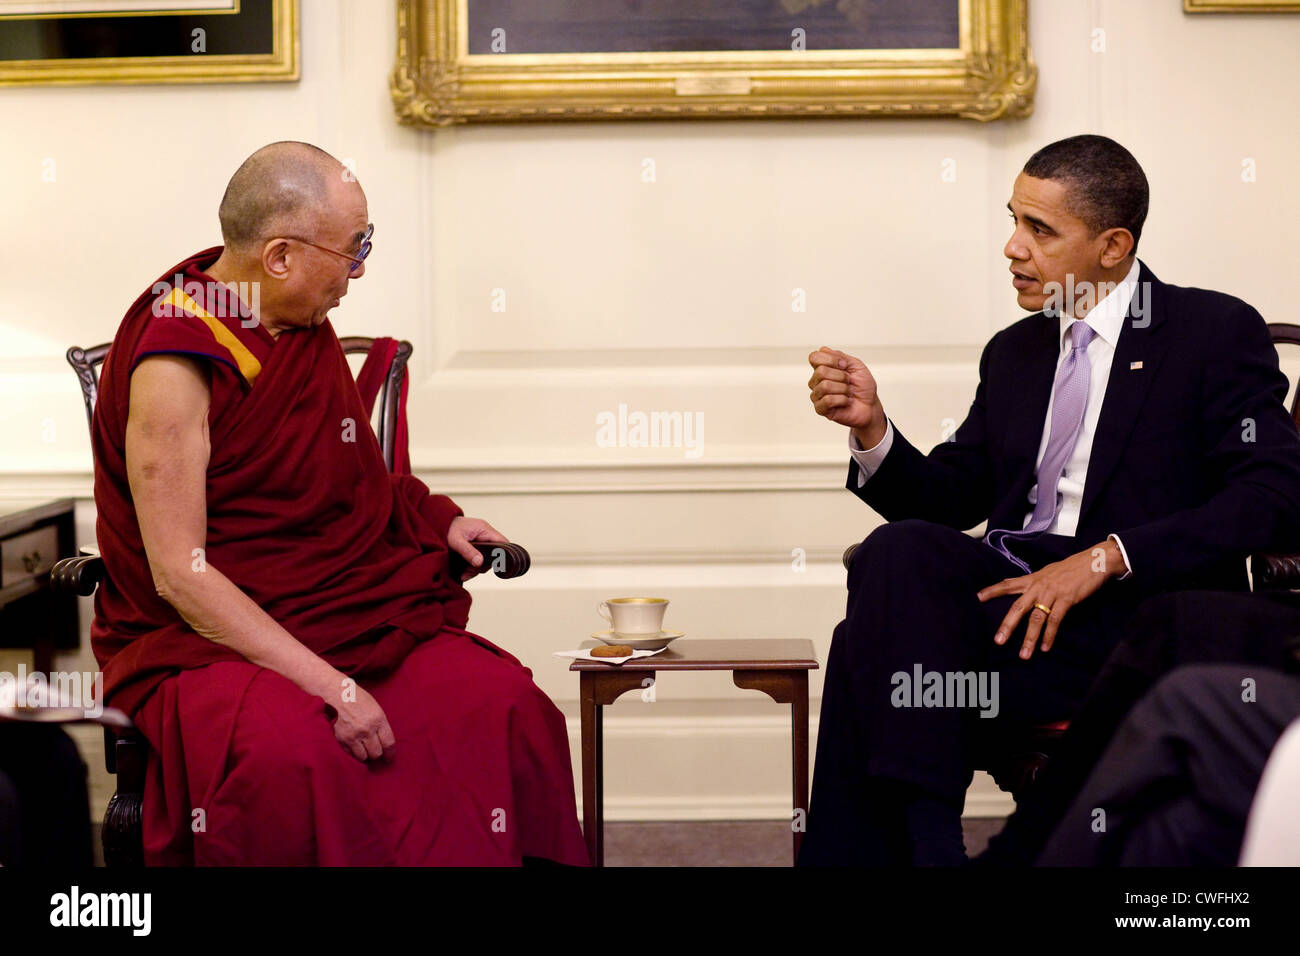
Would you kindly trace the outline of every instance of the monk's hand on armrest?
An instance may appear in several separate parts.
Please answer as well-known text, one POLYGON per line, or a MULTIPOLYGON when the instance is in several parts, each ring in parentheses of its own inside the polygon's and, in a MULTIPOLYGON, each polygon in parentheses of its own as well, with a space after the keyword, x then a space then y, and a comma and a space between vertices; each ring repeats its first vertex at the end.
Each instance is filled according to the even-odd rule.
POLYGON ((359 760, 392 759, 396 741, 384 711, 372 695, 353 680, 340 676, 338 692, 321 696, 337 715, 333 725, 334 733, 341 746, 359 760))
POLYGON ((979 601, 984 602, 1003 595, 1019 594, 995 634, 995 643, 1006 644, 1024 616, 1028 615, 1025 635, 1019 657, 1029 659, 1041 635, 1043 652, 1050 650, 1061 622, 1070 608, 1093 594, 1109 579, 1124 574, 1125 567, 1121 552, 1113 540, 1109 539, 1095 547, 1046 566, 1033 574, 1005 579, 978 592, 979 601))
POLYGON ((448 544, 452 551, 463 557, 469 566, 460 580, 464 581, 486 569, 483 557, 474 546, 474 542, 508 543, 508 539, 484 520, 461 516, 453 519, 448 531, 448 544))
POLYGON ((810 399, 817 413, 831 421, 853 429, 864 449, 874 448, 884 438, 887 428, 887 420, 879 399, 875 379, 861 360, 844 352, 824 347, 808 355, 813 372, 809 381, 810 399))

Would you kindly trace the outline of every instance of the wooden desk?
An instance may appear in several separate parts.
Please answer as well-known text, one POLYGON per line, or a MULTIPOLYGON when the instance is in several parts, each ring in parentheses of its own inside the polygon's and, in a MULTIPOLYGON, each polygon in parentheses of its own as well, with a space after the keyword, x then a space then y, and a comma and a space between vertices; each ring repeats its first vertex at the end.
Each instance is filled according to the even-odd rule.
MULTIPOLYGON (((648 677, 653 682, 657 671, 688 671, 731 670, 737 687, 762 691, 778 702, 792 705, 793 806, 800 826, 792 826, 794 856, 797 861, 808 810, 808 672, 819 667, 810 639, 708 639, 682 638, 658 655, 612 664, 575 659, 569 669, 580 673, 584 835, 593 866, 603 866, 603 752, 602 707, 611 704, 626 691, 641 688, 648 677)), ((588 640, 582 647, 597 646, 597 642, 588 640)))
POLYGON ((54 593, 49 586, 49 571, 57 560, 76 555, 74 499, 67 498, 55 500, 0 501, 0 647, 34 650, 34 670, 48 675, 51 671, 53 651, 57 649, 76 649, 80 643, 77 601, 75 595, 54 593))

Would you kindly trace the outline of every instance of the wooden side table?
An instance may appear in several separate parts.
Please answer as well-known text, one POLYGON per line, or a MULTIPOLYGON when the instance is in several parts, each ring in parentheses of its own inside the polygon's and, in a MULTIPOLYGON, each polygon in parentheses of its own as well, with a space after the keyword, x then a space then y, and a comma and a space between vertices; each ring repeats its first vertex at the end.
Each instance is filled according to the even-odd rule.
POLYGON ((34 670, 49 675, 54 651, 76 649, 80 643, 76 595, 56 592, 50 588, 50 571, 57 560, 76 554, 75 538, 74 499, 0 501, 0 648, 30 648, 34 653, 34 670))
MULTIPOLYGON (((810 639, 708 639, 682 638, 660 654, 616 664, 576 659, 569 668, 580 673, 584 834, 593 866, 603 866, 603 759, 602 707, 611 704, 627 691, 643 687, 646 679, 654 680, 657 671, 688 671, 731 670, 737 687, 762 691, 778 702, 792 705, 793 806, 806 822, 808 802, 808 672, 819 667, 810 639)), ((794 827, 793 856, 797 860, 804 828, 794 827)), ((595 641, 587 641, 582 647, 597 646, 595 641)))

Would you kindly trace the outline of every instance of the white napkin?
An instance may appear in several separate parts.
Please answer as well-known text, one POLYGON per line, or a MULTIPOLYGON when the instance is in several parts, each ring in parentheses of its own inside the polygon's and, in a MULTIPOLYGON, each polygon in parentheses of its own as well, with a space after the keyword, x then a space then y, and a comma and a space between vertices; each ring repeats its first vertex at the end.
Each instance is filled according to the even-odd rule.
POLYGON ((667 647, 655 649, 642 649, 634 650, 632 654, 618 657, 596 657, 591 654, 592 648, 577 650, 554 652, 554 656, 567 658, 596 661, 604 663, 619 664, 635 658, 641 658, 656 655, 667 649, 667 647))

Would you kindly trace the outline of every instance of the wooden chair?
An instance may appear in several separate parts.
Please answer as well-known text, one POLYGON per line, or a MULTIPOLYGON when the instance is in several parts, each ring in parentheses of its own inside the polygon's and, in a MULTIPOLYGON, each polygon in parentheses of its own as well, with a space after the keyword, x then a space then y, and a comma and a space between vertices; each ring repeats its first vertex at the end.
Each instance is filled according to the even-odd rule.
MULTIPOLYGON (((102 835, 105 864, 111 867, 143 867, 142 806, 149 744, 134 727, 117 728, 105 727, 105 768, 117 777, 117 786, 105 812, 102 835)), ((413 347, 406 341, 399 342, 378 396, 378 439, 387 469, 393 470, 400 390, 413 347)), ((51 588, 90 597, 107 572, 96 548, 81 548, 82 555, 57 562, 51 571, 51 588)), ((108 354, 110 342, 87 349, 71 347, 66 358, 77 374, 84 398, 88 424, 92 424, 98 389, 98 369, 108 354)), ((531 563, 527 550, 516 544, 484 544, 476 546, 499 578, 515 578, 527 572, 531 563)), ((339 339, 345 353, 369 353, 375 339, 357 336, 339 339)))
MULTIPOLYGON (((1253 590, 1258 591, 1294 590, 1300 587, 1300 554, 1279 554, 1259 553, 1252 556, 1252 572, 1253 590)), ((1283 344, 1300 345, 1300 325, 1281 323, 1272 323, 1268 325, 1275 347, 1283 344)), ((1300 387, 1292 399, 1291 410, 1293 420, 1300 428, 1300 387)))

